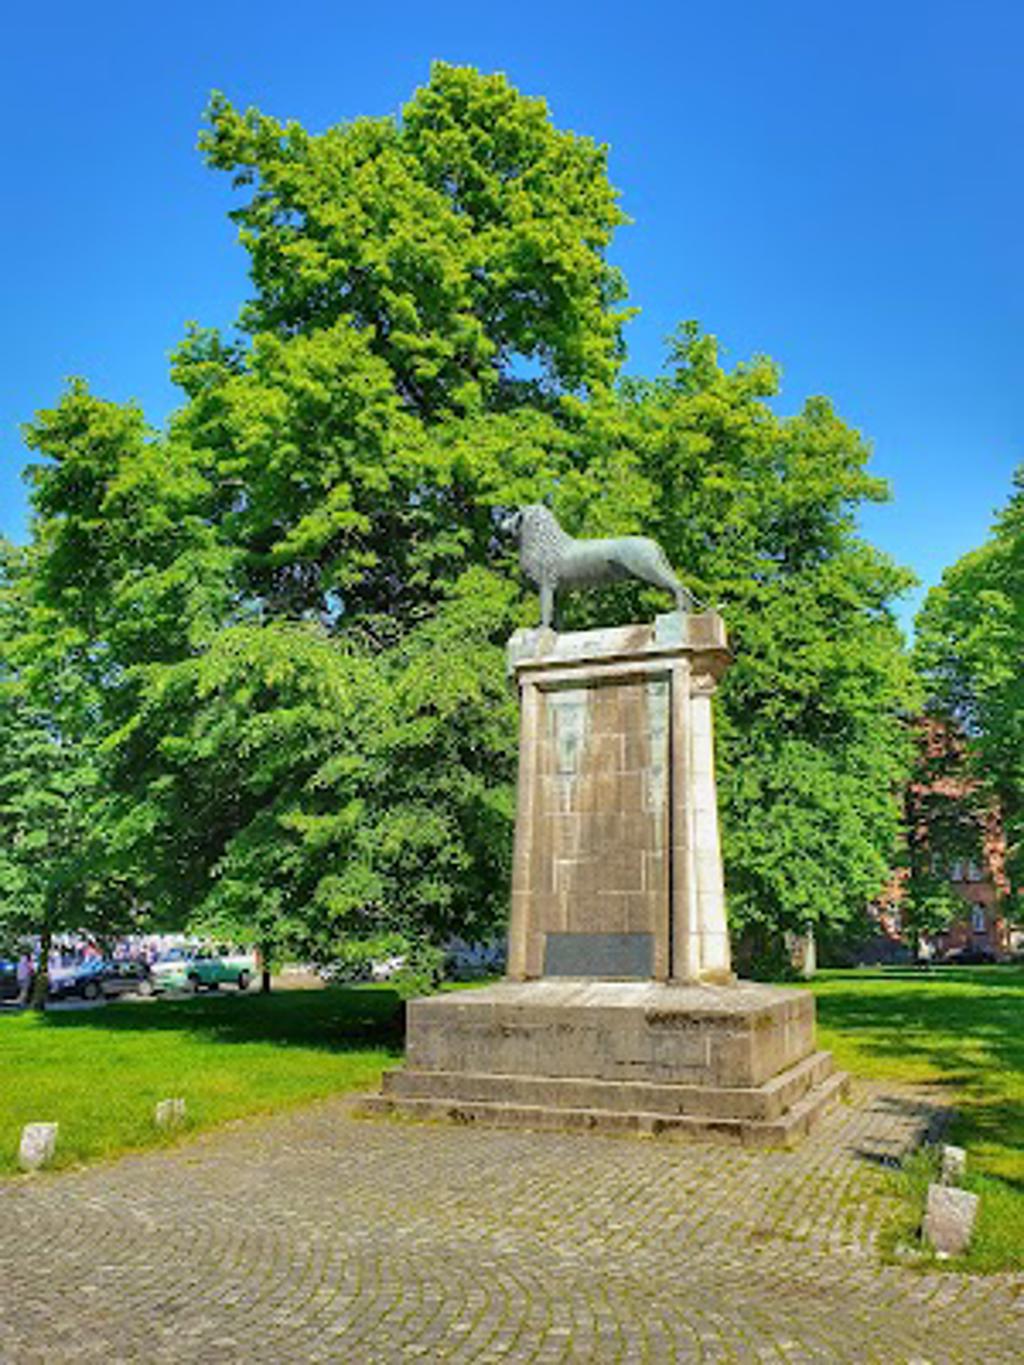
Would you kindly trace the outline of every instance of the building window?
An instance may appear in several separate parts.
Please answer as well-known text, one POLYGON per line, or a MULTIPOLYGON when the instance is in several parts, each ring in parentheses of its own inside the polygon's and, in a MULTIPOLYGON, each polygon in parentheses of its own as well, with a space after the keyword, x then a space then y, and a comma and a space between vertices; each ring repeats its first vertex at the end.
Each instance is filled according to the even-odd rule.
POLYGON ((981 882, 983 874, 980 865, 972 859, 967 863, 967 877, 970 882, 981 882))
POLYGON ((971 911, 971 919, 972 929, 975 934, 984 934, 986 931, 986 916, 984 907, 979 905, 974 905, 971 911))
POLYGON ((964 865, 963 860, 957 859, 951 864, 950 873, 950 880, 954 882, 962 882, 964 879, 964 865))

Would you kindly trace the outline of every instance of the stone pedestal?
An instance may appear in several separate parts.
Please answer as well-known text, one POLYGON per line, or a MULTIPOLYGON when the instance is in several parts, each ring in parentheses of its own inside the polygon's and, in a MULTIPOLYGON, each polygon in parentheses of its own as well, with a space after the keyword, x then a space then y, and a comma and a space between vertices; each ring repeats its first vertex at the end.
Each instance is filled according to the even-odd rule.
POLYGON ((647 982, 544 980, 520 983, 506 981, 490 987, 413 1001, 408 1008, 407 1067, 385 1074, 383 1094, 364 1102, 368 1110, 495 1125, 660 1135, 762 1146, 793 1146, 842 1092, 846 1078, 833 1073, 829 1054, 814 1051, 814 999, 806 992, 742 983, 725 986, 685 986, 647 982))
POLYGON ((558 635, 551 630, 519 631, 509 643, 509 664, 519 686, 521 718, 518 797, 508 969, 512 981, 558 976, 667 981, 729 981, 730 964, 719 846, 711 708, 712 694, 730 659, 722 618, 712 611, 695 617, 673 612, 648 625, 558 635))
POLYGON ((653 624, 559 635, 551 630, 519 631, 509 643, 509 668, 520 693, 520 755, 507 980, 489 988, 413 1001, 408 1010, 407 1067, 385 1076, 384 1094, 367 1102, 371 1110, 544 1127, 581 1127, 785 1145, 797 1141, 846 1083, 814 1045, 814 1000, 807 992, 736 982, 731 973, 719 842, 711 699, 730 658, 723 620, 710 612, 661 616, 653 624))

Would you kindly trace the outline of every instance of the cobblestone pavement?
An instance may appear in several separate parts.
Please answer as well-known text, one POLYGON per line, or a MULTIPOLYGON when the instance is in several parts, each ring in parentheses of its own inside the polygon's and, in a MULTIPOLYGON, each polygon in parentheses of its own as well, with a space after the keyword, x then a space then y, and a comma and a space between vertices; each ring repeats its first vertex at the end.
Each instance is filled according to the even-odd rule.
POLYGON ((922 1273, 878 1264, 872 1243, 889 1210, 882 1168, 913 1142, 935 1113, 921 1095, 863 1088, 794 1153, 353 1119, 339 1100, 268 1120, 239 1124, 175 1148, 68 1173, 0 1183, 0 1357, 4 1362, 179 1361, 208 1356, 224 1361, 804 1362, 826 1361, 987 1365, 1024 1359, 1024 1277, 922 1273))

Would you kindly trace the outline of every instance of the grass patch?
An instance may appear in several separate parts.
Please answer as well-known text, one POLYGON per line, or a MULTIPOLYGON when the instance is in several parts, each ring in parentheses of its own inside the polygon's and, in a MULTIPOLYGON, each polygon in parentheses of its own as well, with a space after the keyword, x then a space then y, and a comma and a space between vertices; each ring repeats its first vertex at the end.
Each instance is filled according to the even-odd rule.
MULTIPOLYGON (((981 1212, 970 1254, 948 1265, 981 1270, 1024 1268, 1024 967, 942 968, 927 972, 911 968, 822 972, 811 986, 816 996, 820 1046, 832 1050, 839 1066, 858 1076, 943 1086, 956 1113, 949 1139, 968 1150, 968 1176, 965 1187, 982 1196, 981 1212)), ((928 1182, 935 1175, 923 1155, 908 1163, 901 1179, 918 1225, 928 1182)), ((895 1232, 893 1241, 906 1240, 912 1232, 907 1225, 895 1232)))
POLYGON ((22 1125, 35 1120, 60 1123, 56 1168, 177 1140, 156 1130, 152 1114, 158 1099, 184 1096, 188 1112, 186 1131, 196 1132, 230 1119, 282 1109, 336 1093, 377 1087, 382 1071, 401 1057, 400 1003, 396 994, 385 987, 218 996, 142 1003, 124 1002, 94 1010, 0 1015, 0 1172, 14 1172, 22 1125))
POLYGON ((1024 1226, 1021 1222, 1021 1192, 1004 1180, 968 1172, 962 1187, 980 1197, 979 1215, 967 1257, 940 1260, 920 1239, 920 1229, 929 1185, 939 1180, 939 1156, 937 1148, 928 1147, 910 1155, 891 1179, 903 1207, 880 1237, 880 1250, 887 1261, 914 1265, 918 1268, 992 1272, 1024 1268, 1024 1226))

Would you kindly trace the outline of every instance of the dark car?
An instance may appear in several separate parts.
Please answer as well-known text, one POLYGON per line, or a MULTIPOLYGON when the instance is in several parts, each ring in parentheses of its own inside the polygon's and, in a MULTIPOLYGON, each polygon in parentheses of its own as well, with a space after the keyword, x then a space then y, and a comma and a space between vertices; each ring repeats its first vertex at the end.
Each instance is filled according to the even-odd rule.
POLYGON ((944 961, 950 965, 979 965, 992 964, 998 961, 997 956, 989 949, 982 947, 966 947, 952 950, 945 955, 944 961))
POLYGON ((50 997, 57 1000, 75 997, 90 1000, 132 993, 149 996, 154 990, 148 967, 144 963, 132 961, 117 962, 96 960, 68 969, 57 970, 51 975, 49 989, 50 997))
POLYGON ((17 963, 0 958, 0 1000, 17 1000, 20 995, 20 985, 17 972, 17 963))

